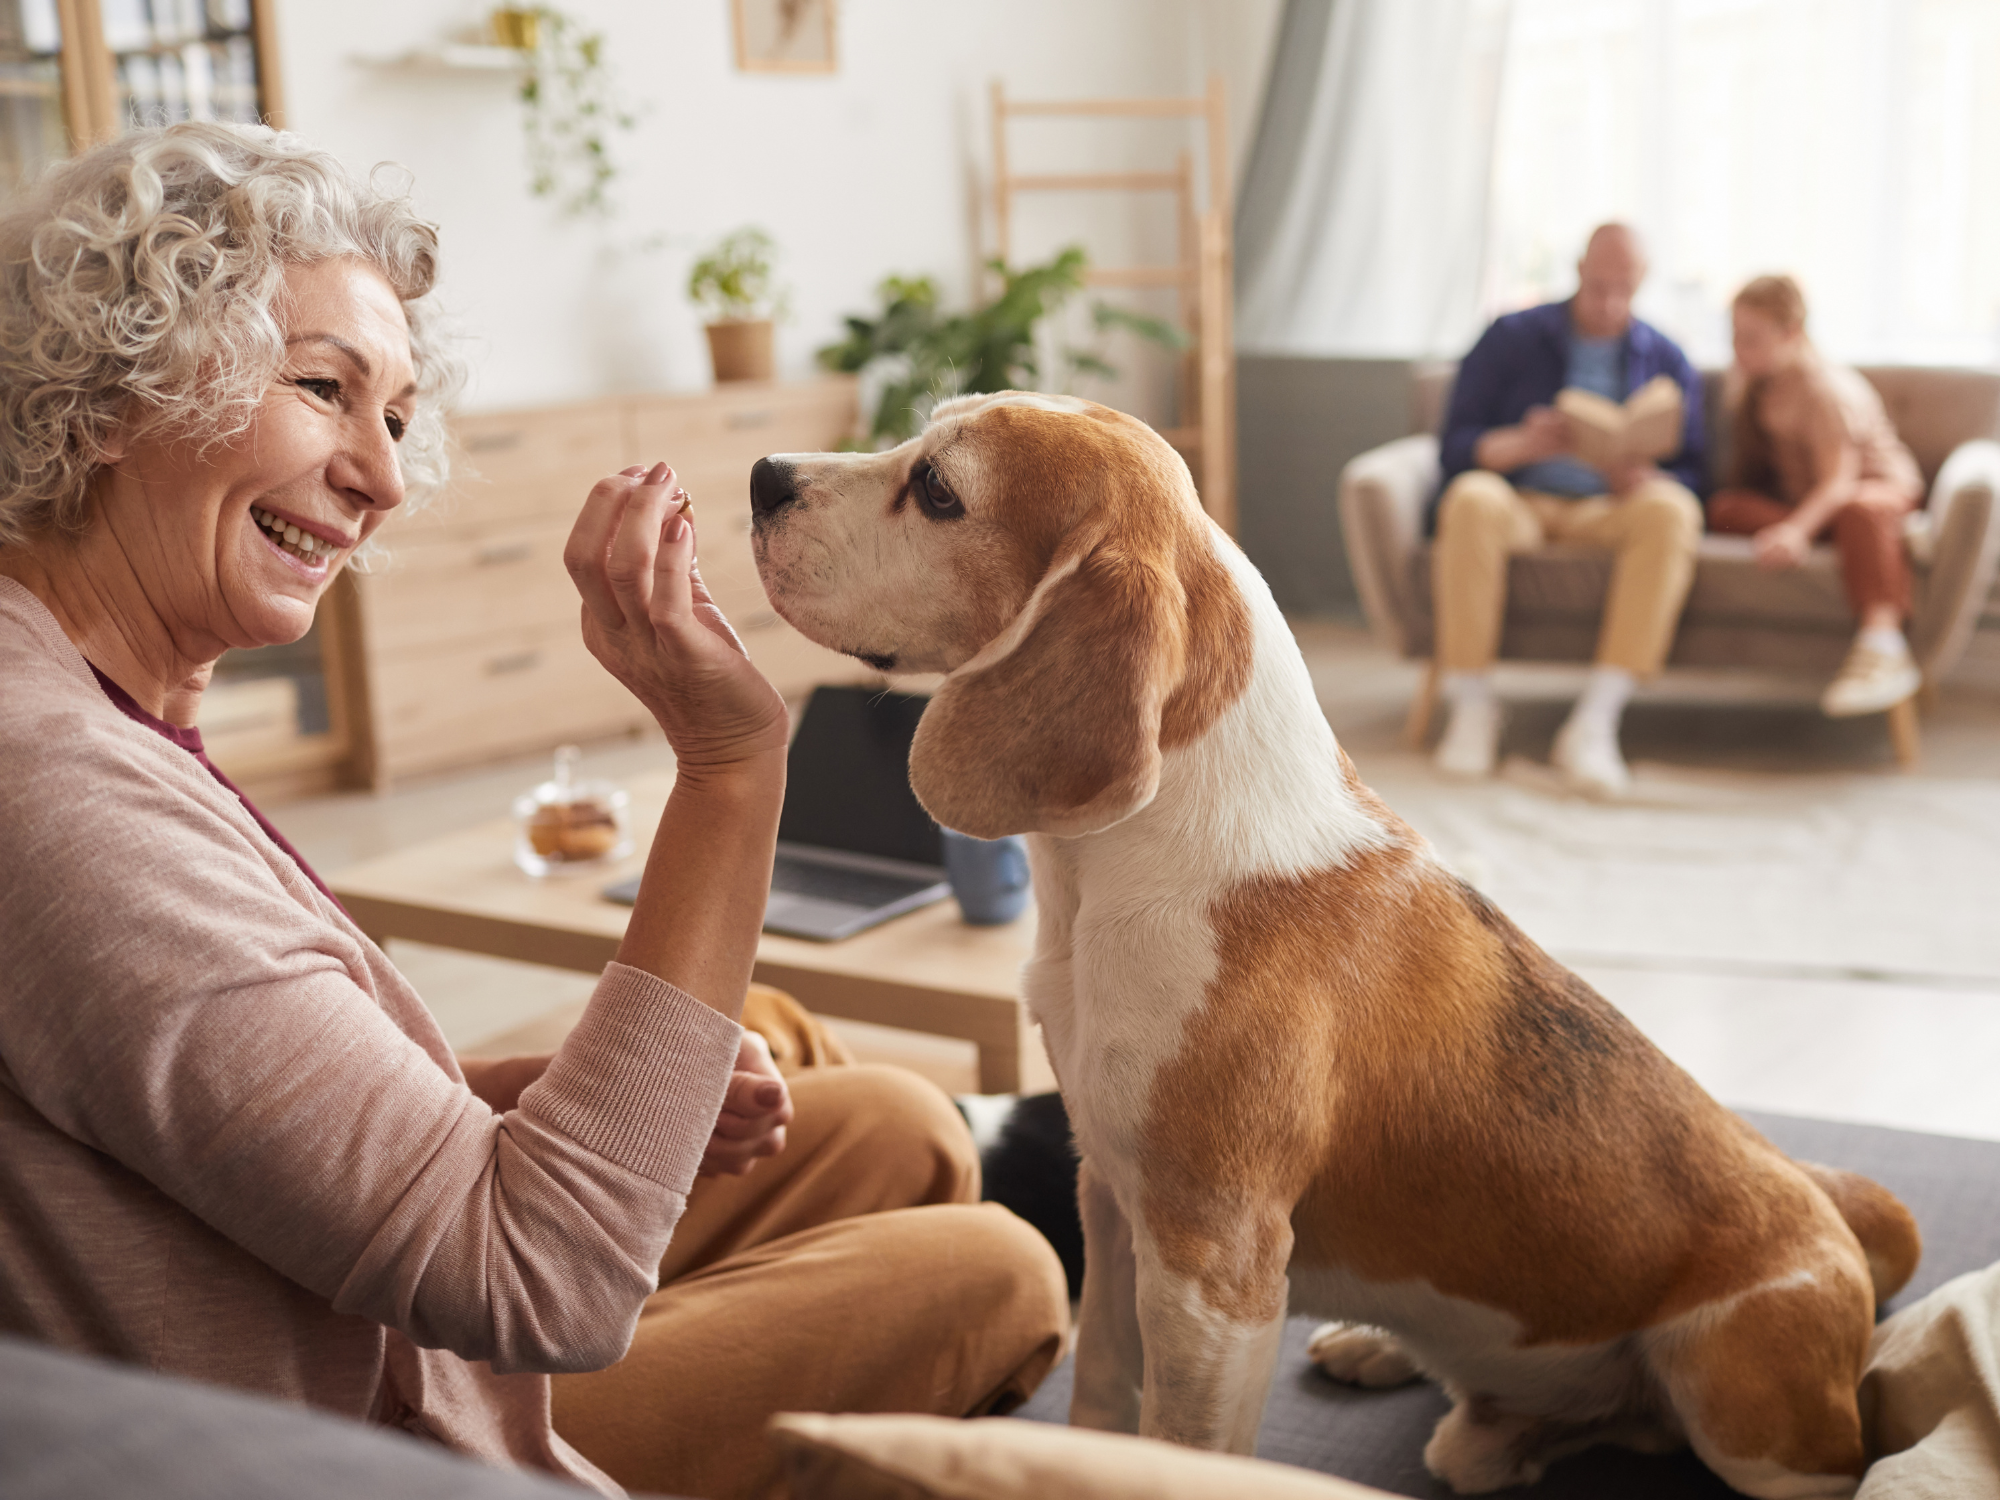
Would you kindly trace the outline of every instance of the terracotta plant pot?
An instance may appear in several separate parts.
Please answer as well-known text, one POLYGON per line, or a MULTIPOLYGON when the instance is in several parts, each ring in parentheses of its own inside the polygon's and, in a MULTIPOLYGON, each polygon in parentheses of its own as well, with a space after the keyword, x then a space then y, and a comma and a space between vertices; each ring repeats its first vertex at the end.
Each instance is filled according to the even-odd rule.
POLYGON ((706 325, 716 382, 771 380, 774 374, 773 322, 768 319, 756 320, 723 320, 706 325))

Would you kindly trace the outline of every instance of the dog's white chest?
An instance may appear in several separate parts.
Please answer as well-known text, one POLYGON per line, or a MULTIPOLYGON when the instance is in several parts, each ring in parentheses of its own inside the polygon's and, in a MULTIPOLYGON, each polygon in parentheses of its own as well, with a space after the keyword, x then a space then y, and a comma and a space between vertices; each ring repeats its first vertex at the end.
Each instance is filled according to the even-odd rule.
MULTIPOLYGON (((1035 868, 1042 921, 1038 953, 1025 972, 1025 995, 1058 1072, 1082 1149, 1109 1169, 1133 1158, 1138 1130, 1147 1116, 1155 1077, 1181 1051, 1187 1023, 1205 1001, 1217 967, 1205 900, 1157 889, 1157 882, 1106 880, 1100 868, 1081 869, 1074 850, 1037 840, 1035 868)), ((1089 851, 1088 866, 1119 851, 1110 843, 1089 851)))

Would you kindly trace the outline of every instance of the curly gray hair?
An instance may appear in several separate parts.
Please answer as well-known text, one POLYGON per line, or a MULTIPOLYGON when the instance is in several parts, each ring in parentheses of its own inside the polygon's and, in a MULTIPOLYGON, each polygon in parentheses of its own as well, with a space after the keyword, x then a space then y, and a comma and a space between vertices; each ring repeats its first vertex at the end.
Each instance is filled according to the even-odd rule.
POLYGON ((464 376, 427 299, 437 274, 437 236, 404 195, 357 182, 335 158, 288 134, 261 127, 202 122, 136 132, 54 167, 0 222, 0 545, 14 544, 51 525, 74 529, 86 522, 90 478, 121 424, 133 435, 166 432, 206 445, 226 441, 246 429, 282 363, 286 345, 274 311, 286 265, 355 257, 379 270, 405 306, 418 385, 415 415, 398 449, 411 502, 440 488, 448 470, 443 410, 464 376))

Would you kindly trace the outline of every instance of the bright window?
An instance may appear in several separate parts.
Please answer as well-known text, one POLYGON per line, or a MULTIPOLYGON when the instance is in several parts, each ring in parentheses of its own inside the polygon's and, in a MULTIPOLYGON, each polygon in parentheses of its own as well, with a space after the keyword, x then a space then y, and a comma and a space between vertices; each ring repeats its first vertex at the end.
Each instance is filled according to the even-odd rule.
POLYGON ((1699 364, 1727 361, 1727 301, 1740 283, 1759 272, 1790 271, 1806 288, 1815 338, 1832 356, 1854 362, 2000 364, 2000 10, 2000 0, 1515 0, 1498 116, 1484 303, 1489 314, 1568 294, 1576 252, 1593 223, 1621 217, 1641 228, 1652 252, 1653 273, 1640 298, 1640 313, 1679 339, 1699 364))

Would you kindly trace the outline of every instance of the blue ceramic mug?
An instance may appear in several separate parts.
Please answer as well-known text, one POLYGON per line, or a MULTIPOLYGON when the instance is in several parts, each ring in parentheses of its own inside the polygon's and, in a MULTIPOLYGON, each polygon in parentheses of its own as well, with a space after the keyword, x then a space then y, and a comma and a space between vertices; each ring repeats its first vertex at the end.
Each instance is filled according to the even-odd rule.
POLYGON ((1017 835, 985 841, 947 829, 942 829, 944 863, 964 921, 973 925, 998 925, 1014 921, 1025 909, 1031 885, 1025 840, 1017 835))

